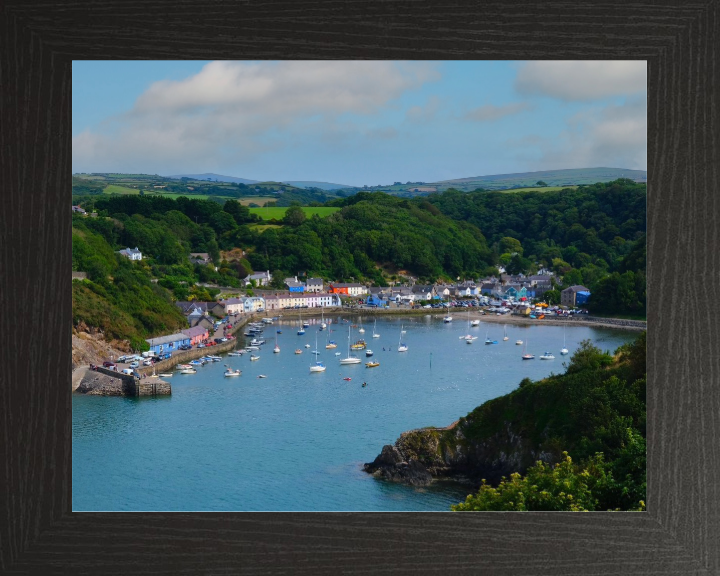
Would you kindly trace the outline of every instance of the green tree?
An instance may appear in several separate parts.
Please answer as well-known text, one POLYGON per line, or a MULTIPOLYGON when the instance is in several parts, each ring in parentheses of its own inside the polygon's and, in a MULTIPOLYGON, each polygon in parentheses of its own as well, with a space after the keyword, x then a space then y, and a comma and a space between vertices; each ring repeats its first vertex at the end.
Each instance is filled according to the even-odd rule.
MULTIPOLYGON (((518 473, 511 474, 509 479, 503 478, 497 487, 490 486, 484 480, 478 492, 468 496, 464 502, 451 506, 452 511, 586 511, 605 510, 608 502, 612 507, 615 502, 608 498, 609 492, 622 490, 623 481, 618 482, 613 478, 612 467, 605 462, 602 454, 597 454, 582 466, 574 465, 567 452, 563 452, 563 458, 559 463, 552 466, 540 461, 528 469, 524 477, 518 473)), ((632 494, 631 509, 637 511, 645 510, 645 502, 636 496, 645 497, 639 491, 632 494)), ((638 456, 637 450, 631 455, 638 456)))
POLYGON ((297 227, 301 225, 306 220, 306 216, 304 211, 303 211, 302 207, 295 205, 288 208, 283 219, 284 223, 290 226, 297 227))

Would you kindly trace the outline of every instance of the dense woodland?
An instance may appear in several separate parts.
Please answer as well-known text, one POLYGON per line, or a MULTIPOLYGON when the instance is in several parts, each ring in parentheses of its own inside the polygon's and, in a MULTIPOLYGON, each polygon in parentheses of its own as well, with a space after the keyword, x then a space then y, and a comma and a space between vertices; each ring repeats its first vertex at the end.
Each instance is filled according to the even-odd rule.
MULTIPOLYGON (((194 284, 209 281, 222 286, 241 287, 241 279, 254 271, 271 270, 276 288, 282 288, 283 278, 301 273, 337 281, 362 281, 384 286, 405 274, 415 276, 420 284, 497 274, 500 264, 510 273, 532 273, 545 266, 557 272, 557 287, 544 296, 549 303, 559 303, 560 288, 580 283, 591 289, 590 311, 611 315, 645 316, 646 227, 645 222, 646 186, 626 180, 554 192, 505 193, 448 191, 408 200, 378 192, 362 192, 325 203, 341 209, 326 218, 308 217, 297 203, 289 207, 282 221, 260 224, 259 218, 235 200, 218 201, 181 197, 176 200, 156 195, 90 195, 83 204, 99 213, 97 218, 73 216, 73 269, 87 272, 96 297, 104 298, 134 318, 123 333, 137 336, 157 333, 175 324, 177 317, 165 314, 154 299, 208 299, 211 295, 194 284), (123 305, 120 288, 130 283, 127 273, 146 289, 136 305, 123 305), (138 247, 145 257, 141 263, 126 263, 115 251, 128 247, 138 247), (190 252, 207 252, 219 268, 189 263, 190 252), (236 249, 245 250, 246 256, 220 257, 236 249), (148 314, 137 313, 145 302, 148 314)), ((77 319, 90 315, 90 305, 77 319)), ((75 288, 78 294, 90 288, 75 288)))
MULTIPOLYGON (((540 453, 551 454, 558 463, 553 465, 539 462, 523 474, 514 473, 494 485, 484 482, 479 491, 452 508, 457 511, 484 510, 565 510, 569 511, 644 510, 646 489, 646 335, 644 331, 634 342, 621 346, 613 356, 584 341, 571 358, 565 374, 555 375, 537 382, 525 378, 516 391, 484 403, 459 421, 458 425, 468 443, 485 442, 509 425, 540 453)), ((450 441, 457 442, 450 433, 450 441)))

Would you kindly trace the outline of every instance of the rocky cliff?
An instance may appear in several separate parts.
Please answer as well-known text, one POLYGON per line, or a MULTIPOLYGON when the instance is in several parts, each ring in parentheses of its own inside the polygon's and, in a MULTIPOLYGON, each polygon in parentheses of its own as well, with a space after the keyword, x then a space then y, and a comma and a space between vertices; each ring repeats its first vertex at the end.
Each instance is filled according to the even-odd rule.
POLYGON ((443 429, 435 428, 419 429, 402 433, 394 445, 385 445, 380 455, 372 462, 364 465, 365 471, 383 479, 404 483, 415 486, 426 486, 435 478, 451 478, 478 486, 484 478, 493 484, 513 472, 523 472, 538 460, 549 462, 559 462, 560 451, 537 446, 510 422, 504 422, 498 431, 481 439, 468 439, 467 432, 475 424, 474 420, 461 419, 455 427, 443 429))
POLYGON ((628 429, 633 429, 645 437, 645 332, 635 342, 620 348, 614 357, 604 353, 587 343, 574 355, 565 374, 553 375, 536 383, 526 379, 511 393, 488 401, 446 428, 423 428, 402 433, 394 444, 384 446, 380 455, 372 462, 364 465, 365 471, 383 479, 415 485, 428 485, 433 477, 455 478, 478 486, 485 478, 491 485, 514 472, 524 473, 539 460, 552 464, 560 461, 563 451, 567 451, 576 459, 588 458, 601 451, 610 459, 623 447, 628 429))

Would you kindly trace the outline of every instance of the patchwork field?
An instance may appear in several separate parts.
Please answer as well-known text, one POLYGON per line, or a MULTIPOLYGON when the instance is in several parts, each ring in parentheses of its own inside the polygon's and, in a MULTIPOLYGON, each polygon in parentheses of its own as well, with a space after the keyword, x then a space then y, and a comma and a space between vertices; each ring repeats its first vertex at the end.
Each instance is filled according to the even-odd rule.
MULTIPOLYGON (((267 208, 250 208, 250 213, 259 215, 264 220, 269 220, 274 219, 279 220, 283 218, 288 207, 269 207, 267 208)), ((341 208, 335 207, 302 207, 303 210, 308 218, 316 214, 323 218, 328 216, 334 212, 338 211, 341 208)))
POLYGON ((561 186, 552 187, 554 186, 542 187, 532 187, 513 189, 501 190, 497 191, 505 193, 526 192, 544 192, 559 191, 565 189, 575 189, 578 187, 574 185, 570 185, 566 186, 559 187, 561 186))

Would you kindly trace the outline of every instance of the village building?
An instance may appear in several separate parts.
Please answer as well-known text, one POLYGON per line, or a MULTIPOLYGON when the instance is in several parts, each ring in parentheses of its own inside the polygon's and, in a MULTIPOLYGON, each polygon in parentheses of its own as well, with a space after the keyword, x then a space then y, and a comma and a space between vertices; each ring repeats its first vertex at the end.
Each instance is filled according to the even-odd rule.
POLYGON ((183 333, 176 333, 170 335, 158 337, 159 338, 146 339, 150 347, 150 350, 156 353, 162 353, 176 351, 181 346, 190 344, 190 337, 183 333))
POLYGON ((328 293, 338 294, 342 294, 355 297, 364 295, 368 293, 367 287, 358 283, 330 283, 328 286, 328 293))
POLYGON ((184 334, 190 338, 190 344, 194 346, 200 343, 208 340, 209 336, 209 330, 204 327, 195 325, 197 326, 180 331, 184 334))
POLYGON ((272 276, 269 271, 250 274, 242 280, 248 285, 254 280, 257 286, 265 286, 269 284, 272 279, 272 276))
POLYGON ((320 278, 309 278, 306 282, 305 288, 305 292, 324 292, 324 281, 320 278))
POLYGON ((314 308, 331 307, 341 306, 341 302, 338 294, 326 293, 289 293, 287 294, 278 294, 265 296, 265 310, 279 310, 287 308, 302 307, 314 308))
POLYGON ((206 265, 211 263, 212 259, 208 253, 190 253, 189 260, 191 264, 197 264, 206 265))
POLYGON ((561 305, 571 307, 581 306, 585 304, 590 296, 590 290, 582 285, 573 285, 566 289, 561 291, 561 305))
POLYGON ((128 248, 118 251, 122 255, 129 259, 134 261, 138 261, 142 260, 142 255, 137 247, 134 249, 128 248))

